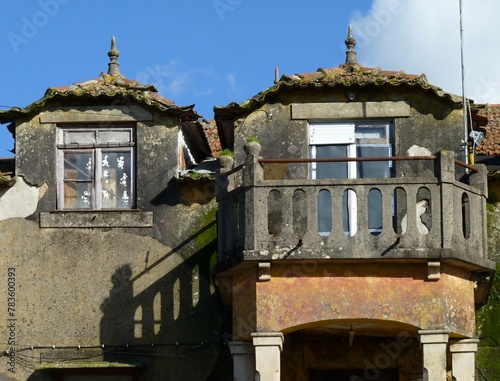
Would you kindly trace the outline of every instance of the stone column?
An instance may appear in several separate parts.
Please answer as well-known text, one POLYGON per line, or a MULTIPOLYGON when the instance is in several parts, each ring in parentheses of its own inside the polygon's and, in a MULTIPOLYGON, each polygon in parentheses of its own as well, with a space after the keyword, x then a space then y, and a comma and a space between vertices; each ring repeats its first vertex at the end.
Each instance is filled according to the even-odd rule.
POLYGON ((255 381, 255 350, 252 342, 248 341, 233 341, 228 343, 229 347, 233 360, 233 381, 255 381))
POLYGON ((282 350, 284 338, 282 332, 272 332, 262 333, 252 333, 253 343, 255 350, 255 381, 280 381, 280 354, 282 350))
POLYGON ((420 341, 423 348, 423 381, 441 381, 446 380, 446 354, 449 335, 449 331, 445 330, 419 330, 420 341))
POLYGON ((477 343, 480 341, 476 339, 465 339, 456 342, 450 345, 450 351, 452 354, 452 372, 454 380, 459 381, 475 381, 475 354, 477 350, 477 343))

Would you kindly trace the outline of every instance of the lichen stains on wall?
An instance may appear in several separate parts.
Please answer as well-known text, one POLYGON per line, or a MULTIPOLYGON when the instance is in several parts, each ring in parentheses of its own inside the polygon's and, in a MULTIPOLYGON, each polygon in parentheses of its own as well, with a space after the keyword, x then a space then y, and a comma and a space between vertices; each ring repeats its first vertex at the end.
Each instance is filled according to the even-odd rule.
POLYGON ((361 265, 318 267, 316 271, 302 274, 281 276, 280 272, 285 271, 286 266, 272 266, 278 269, 274 270, 270 281, 257 283, 256 299, 257 303, 257 331, 268 332, 280 331, 285 332, 313 323, 335 319, 375 319, 396 321, 424 329, 437 329, 446 327, 458 335, 474 336, 473 282, 463 279, 451 270, 448 274, 442 273, 439 281, 431 282, 421 275, 424 265, 391 265, 385 262, 383 269, 375 264, 371 266, 361 265), (274 311, 287 311, 287 314, 278 314, 274 311))

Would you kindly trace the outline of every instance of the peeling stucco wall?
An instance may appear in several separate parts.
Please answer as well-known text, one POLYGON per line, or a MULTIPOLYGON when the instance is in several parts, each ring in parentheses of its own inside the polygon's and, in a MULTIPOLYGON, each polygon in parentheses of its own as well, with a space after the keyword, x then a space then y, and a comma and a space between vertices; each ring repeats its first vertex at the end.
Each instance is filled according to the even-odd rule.
POLYGON ((12 218, 25 218, 33 214, 37 210, 39 201, 44 195, 48 188, 47 183, 40 186, 30 186, 22 176, 18 176, 13 186, 8 188, 0 197, 0 221, 12 218))

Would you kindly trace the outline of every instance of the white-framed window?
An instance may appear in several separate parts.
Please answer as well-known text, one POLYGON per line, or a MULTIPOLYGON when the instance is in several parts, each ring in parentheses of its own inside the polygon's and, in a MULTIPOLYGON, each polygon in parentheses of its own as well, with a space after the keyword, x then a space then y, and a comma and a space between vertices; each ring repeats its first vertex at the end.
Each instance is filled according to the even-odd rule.
MULTIPOLYGON (((392 137, 393 125, 392 121, 351 121, 347 122, 309 122, 309 153, 311 158, 345 158, 368 157, 392 157, 392 137)), ((392 162, 388 161, 353 161, 349 162, 325 162, 311 163, 310 174, 311 179, 344 178, 352 179, 359 178, 386 178, 391 177, 392 162)), ((349 190, 343 199, 343 227, 345 235, 355 235, 357 227, 357 203, 356 194, 349 190)), ((331 199, 328 192, 320 192, 318 199, 318 222, 320 235, 329 235, 332 227, 331 204, 331 199)), ((380 193, 373 192, 368 195, 368 229, 375 234, 381 231, 382 225, 382 202, 380 193)))
POLYGON ((134 129, 134 125, 114 125, 102 127, 96 124, 58 126, 57 146, 58 150, 58 209, 71 210, 86 209, 99 210, 130 209, 135 206, 134 129))

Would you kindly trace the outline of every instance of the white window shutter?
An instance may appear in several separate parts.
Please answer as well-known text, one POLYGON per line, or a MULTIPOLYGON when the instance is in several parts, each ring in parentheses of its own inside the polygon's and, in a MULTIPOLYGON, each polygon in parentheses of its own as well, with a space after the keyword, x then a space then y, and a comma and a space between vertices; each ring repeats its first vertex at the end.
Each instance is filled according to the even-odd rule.
POLYGON ((312 145, 337 144, 351 144, 355 142, 355 123, 310 123, 310 129, 309 144, 312 145))

